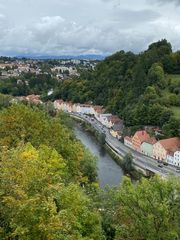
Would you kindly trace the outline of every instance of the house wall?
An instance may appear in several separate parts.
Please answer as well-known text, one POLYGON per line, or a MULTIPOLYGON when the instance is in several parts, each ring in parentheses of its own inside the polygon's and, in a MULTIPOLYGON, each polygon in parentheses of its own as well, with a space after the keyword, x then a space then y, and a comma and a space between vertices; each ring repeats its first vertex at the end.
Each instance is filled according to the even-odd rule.
POLYGON ((157 143, 153 145, 153 157, 158 160, 166 160, 167 158, 167 153, 165 149, 163 147, 158 141, 157 143))
POLYGON ((137 137, 139 136, 134 135, 134 137, 132 139, 133 148, 137 151, 141 152, 139 151, 141 151, 140 146, 141 146, 141 142, 139 138, 137 137))
POLYGON ((91 114, 91 107, 81 106, 80 107, 80 112, 83 114, 91 114))
POLYGON ((107 126, 108 121, 108 117, 109 117, 113 114, 100 114, 99 119, 102 124, 106 126, 107 126))
POLYGON ((167 155, 167 161, 168 163, 173 165, 176 166, 180 167, 180 151, 176 151, 173 156, 169 155, 167 155))
POLYGON ((149 143, 145 142, 143 142, 140 147, 141 151, 144 155, 152 157, 153 155, 153 145, 149 143))
POLYGON ((115 131, 111 129, 110 132, 113 137, 117 138, 118 137, 118 133, 115 131))
POLYGON ((127 140, 128 139, 124 139, 124 145, 130 148, 133 148, 132 142, 127 140))
POLYGON ((180 151, 176 151, 174 155, 174 159, 175 163, 176 166, 180 166, 180 151))
POLYGON ((174 154, 173 156, 169 155, 167 155, 167 162, 170 164, 174 165, 174 154))

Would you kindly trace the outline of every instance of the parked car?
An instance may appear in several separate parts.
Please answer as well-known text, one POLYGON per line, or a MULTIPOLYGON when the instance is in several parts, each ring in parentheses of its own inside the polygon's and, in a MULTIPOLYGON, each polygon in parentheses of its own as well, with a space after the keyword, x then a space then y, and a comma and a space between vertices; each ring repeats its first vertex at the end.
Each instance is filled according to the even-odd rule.
POLYGON ((168 166, 168 163, 167 162, 163 162, 163 165, 168 166))
POLYGON ((180 173, 180 168, 176 168, 176 172, 179 173, 180 173))
POLYGON ((158 164, 158 167, 162 168, 164 166, 162 164, 158 164))

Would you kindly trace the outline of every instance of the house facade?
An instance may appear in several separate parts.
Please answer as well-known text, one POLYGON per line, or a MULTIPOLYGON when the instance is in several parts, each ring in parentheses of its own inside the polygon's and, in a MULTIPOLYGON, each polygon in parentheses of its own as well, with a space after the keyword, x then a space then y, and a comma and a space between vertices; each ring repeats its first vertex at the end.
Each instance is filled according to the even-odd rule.
MULTIPOLYGON (((153 157, 158 160, 165 161, 167 161, 167 157, 168 157, 168 161, 171 161, 171 156, 173 155, 169 153, 175 153, 180 147, 180 138, 176 137, 173 138, 167 139, 166 139, 158 141, 157 143, 153 145, 153 157)), ((178 159, 179 155, 177 153, 176 155, 176 159, 178 159)))
POLYGON ((133 148, 132 140, 133 139, 127 136, 124 138, 124 145, 130 148, 133 148))
POLYGON ((112 127, 110 131, 111 135, 116 138, 119 139, 121 139, 124 126, 123 123, 123 121, 118 121, 120 122, 115 123, 112 127))
POLYGON ((155 158, 157 160, 162 160, 160 161, 166 160, 167 155, 167 151, 161 143, 161 141, 157 142, 155 145, 154 143, 153 150, 153 158, 155 158))
POLYGON ((132 139, 132 141, 133 149, 139 152, 141 152, 141 144, 145 141, 149 139, 150 139, 150 137, 148 133, 144 130, 142 131, 137 131, 134 135, 132 139))
POLYGON ((140 150, 141 148, 141 153, 147 156, 152 157, 153 155, 153 144, 152 144, 148 142, 144 141, 141 145, 140 150))
POLYGON ((180 150, 175 151, 177 152, 167 154, 167 162, 172 165, 179 167, 180 167, 180 150))
POLYGON ((100 106, 96 105, 98 106, 93 106, 91 112, 93 116, 94 114, 95 119, 96 118, 99 122, 100 120, 101 113, 102 115, 105 111, 106 110, 102 107, 104 106, 100 106))
POLYGON ((109 113, 103 113, 105 114, 100 114, 99 119, 100 122, 105 126, 109 125, 108 124, 108 117, 111 117, 113 115, 109 113))

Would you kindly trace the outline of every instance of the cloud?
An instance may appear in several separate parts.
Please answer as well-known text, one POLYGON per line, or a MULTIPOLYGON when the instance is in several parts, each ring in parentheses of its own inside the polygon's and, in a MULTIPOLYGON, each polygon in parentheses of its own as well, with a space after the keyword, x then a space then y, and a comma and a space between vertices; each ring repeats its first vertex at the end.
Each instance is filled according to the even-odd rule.
POLYGON ((38 55, 84 54, 88 53, 107 54, 123 49, 127 51, 131 51, 138 52, 143 50, 152 42, 164 38, 172 42, 175 49, 180 48, 179 38, 180 36, 179 21, 180 23, 179 9, 174 6, 175 0, 171 3, 162 5, 152 4, 152 2, 159 3, 163 0, 140 0, 136 1, 128 0, 70 0, 63 1, 57 0, 27 0, 1 0, 2 4, 5 8, 0 9, 0 55, 40 54, 38 55))
POLYGON ((0 19, 4 19, 5 17, 5 15, 0 13, 0 19))
POLYGON ((150 22, 157 20, 161 16, 160 13, 157 12, 152 10, 147 9, 139 10, 134 10, 117 8, 114 10, 113 19, 123 23, 124 27, 131 26, 135 26, 139 24, 142 24, 150 22))
POLYGON ((167 4, 165 3, 172 4, 173 3, 177 5, 180 5, 180 0, 149 0, 147 1, 161 4, 167 4))

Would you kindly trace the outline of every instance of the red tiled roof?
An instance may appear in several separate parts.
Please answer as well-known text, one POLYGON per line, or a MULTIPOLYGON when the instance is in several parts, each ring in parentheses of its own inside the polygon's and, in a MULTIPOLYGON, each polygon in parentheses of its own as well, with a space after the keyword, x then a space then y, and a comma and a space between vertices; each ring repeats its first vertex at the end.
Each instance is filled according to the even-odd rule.
POLYGON ((118 116, 114 115, 108 117, 108 121, 111 121, 113 124, 121 122, 121 120, 118 116))
POLYGON ((135 136, 139 138, 140 142, 142 143, 142 142, 147 140, 151 138, 150 137, 148 133, 144 130, 142 131, 137 131, 134 136, 135 138, 135 136))
POLYGON ((165 148, 163 149, 167 149, 165 150, 169 152, 173 152, 177 151, 180 147, 180 139, 179 137, 176 137, 172 138, 161 140, 158 142, 165 148))
POLYGON ((150 138, 144 141, 145 142, 146 142, 153 145, 154 144, 158 141, 154 138, 150 138))
POLYGON ((105 108, 104 110, 103 106, 95 106, 93 107, 96 112, 99 113, 104 113, 105 112, 105 108))

